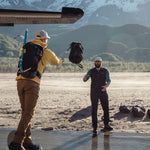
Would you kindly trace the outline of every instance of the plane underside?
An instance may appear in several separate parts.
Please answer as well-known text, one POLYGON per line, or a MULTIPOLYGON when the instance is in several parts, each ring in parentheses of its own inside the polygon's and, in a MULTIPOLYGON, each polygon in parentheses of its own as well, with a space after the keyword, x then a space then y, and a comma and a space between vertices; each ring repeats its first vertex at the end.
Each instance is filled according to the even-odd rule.
POLYGON ((57 12, 39 11, 33 11, 19 10, 1 9, 0 10, 0 26, 12 26, 15 24, 72 24, 79 20, 84 14, 83 10, 78 8, 74 8, 64 7, 62 8, 62 12, 57 12))

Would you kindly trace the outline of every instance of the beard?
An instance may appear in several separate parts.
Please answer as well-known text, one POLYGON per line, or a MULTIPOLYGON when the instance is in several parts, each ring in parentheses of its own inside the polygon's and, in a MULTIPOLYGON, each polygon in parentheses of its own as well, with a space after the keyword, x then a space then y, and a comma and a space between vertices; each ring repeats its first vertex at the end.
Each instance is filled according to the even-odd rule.
POLYGON ((45 43, 47 44, 48 42, 48 38, 45 43))
POLYGON ((101 64, 95 64, 96 69, 97 68, 100 68, 101 66, 101 64))

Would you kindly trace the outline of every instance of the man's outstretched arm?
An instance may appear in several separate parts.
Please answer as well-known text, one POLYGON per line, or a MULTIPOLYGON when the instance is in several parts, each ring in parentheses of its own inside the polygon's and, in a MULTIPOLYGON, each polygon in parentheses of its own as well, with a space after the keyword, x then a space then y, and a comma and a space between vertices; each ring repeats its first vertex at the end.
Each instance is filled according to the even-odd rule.
POLYGON ((86 82, 91 76, 91 71, 90 69, 84 77, 83 76, 83 81, 86 82))

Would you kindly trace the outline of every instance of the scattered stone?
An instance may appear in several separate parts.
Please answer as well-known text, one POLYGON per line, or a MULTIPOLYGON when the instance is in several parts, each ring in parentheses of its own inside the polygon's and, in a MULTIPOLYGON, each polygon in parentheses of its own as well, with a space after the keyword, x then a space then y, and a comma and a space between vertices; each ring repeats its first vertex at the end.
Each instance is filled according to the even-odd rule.
POLYGON ((47 128, 43 128, 40 130, 48 131, 52 131, 53 129, 53 127, 49 127, 47 128))

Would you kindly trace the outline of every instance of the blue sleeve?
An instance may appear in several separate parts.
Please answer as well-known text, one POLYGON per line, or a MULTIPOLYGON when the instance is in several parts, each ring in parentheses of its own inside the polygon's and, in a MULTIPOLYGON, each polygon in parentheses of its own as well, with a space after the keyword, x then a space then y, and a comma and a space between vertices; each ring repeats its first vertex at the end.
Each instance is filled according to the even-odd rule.
POLYGON ((87 75, 91 77, 91 71, 90 69, 87 73, 87 75))
POLYGON ((91 71, 90 69, 87 73, 88 77, 86 81, 91 77, 91 71))
POLYGON ((106 72, 106 81, 110 83, 111 81, 108 69, 106 72))

